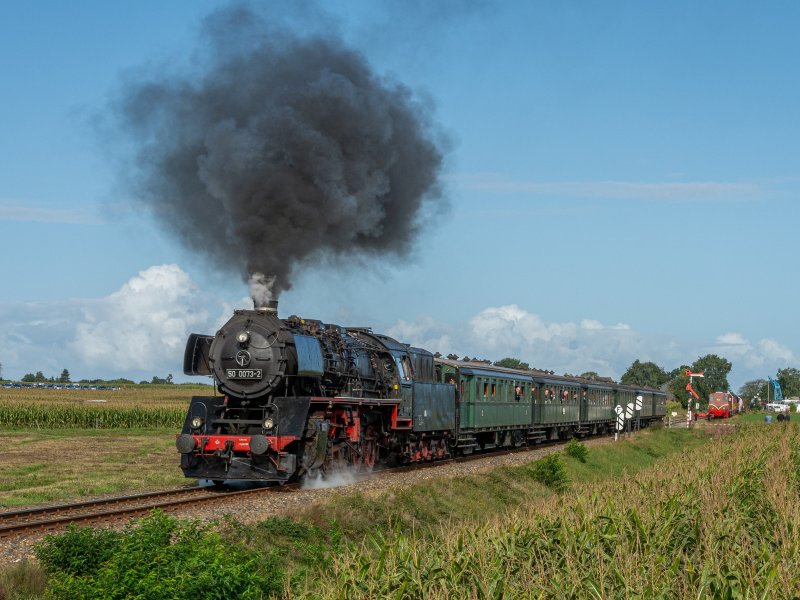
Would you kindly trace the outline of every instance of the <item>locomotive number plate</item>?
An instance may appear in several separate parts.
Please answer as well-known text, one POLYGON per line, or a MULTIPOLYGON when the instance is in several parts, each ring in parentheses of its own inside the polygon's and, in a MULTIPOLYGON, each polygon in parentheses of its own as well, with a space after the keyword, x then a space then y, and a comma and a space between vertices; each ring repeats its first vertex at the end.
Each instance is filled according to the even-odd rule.
POLYGON ((226 369, 226 374, 229 379, 262 379, 262 369, 226 369))

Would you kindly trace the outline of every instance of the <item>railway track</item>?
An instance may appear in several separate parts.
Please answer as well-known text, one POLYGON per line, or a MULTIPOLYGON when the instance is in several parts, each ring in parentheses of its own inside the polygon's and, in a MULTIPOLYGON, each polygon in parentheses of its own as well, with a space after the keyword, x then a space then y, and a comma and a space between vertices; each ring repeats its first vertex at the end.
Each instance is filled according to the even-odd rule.
MULTIPOLYGON (((71 524, 114 523, 145 515, 156 508, 167 512, 209 502, 222 502, 235 497, 271 493, 291 492, 303 488, 301 483, 291 483, 281 486, 259 487, 238 490, 225 488, 201 487, 189 487, 52 506, 40 507, 0 513, 0 539, 17 536, 28 533, 47 533, 61 531, 71 524)), ((388 473, 398 473, 441 466, 453 463, 466 462, 510 454, 520 453, 541 448, 540 444, 486 453, 476 453, 471 455, 376 470, 373 474, 388 473)), ((556 447, 567 442, 552 442, 545 445, 556 447)))
POLYGON ((224 501, 230 497, 270 492, 288 492, 299 487, 299 484, 290 484, 283 486, 266 488, 262 487, 240 490, 221 489, 198 487, 180 488, 164 491, 109 498, 54 506, 50 506, 0 513, 0 539, 33 532, 53 532, 62 530, 70 524, 111 523, 126 520, 132 517, 145 515, 156 508, 166 511, 203 503, 224 501))

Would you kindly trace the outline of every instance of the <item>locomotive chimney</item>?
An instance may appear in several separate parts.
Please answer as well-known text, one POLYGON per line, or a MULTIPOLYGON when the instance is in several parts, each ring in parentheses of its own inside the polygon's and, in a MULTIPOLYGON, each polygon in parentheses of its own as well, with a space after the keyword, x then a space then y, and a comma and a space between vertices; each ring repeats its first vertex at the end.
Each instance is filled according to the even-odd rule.
POLYGON ((254 307, 257 311, 268 314, 273 314, 277 315, 278 305, 278 300, 271 300, 264 302, 260 302, 254 298, 254 307))

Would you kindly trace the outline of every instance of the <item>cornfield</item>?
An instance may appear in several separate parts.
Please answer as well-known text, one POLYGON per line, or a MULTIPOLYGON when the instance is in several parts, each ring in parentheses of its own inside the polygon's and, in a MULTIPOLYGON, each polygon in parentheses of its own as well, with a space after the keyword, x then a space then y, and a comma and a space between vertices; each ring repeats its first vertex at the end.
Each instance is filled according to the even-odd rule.
POLYGON ((112 429, 147 429, 164 428, 180 430, 183 424, 186 413, 186 408, 168 408, 106 407, 63 404, 11 405, 0 402, 0 427, 9 428, 62 429, 112 429))
POLYGON ((90 390, 23 388, 0 388, 0 428, 77 429, 140 429, 163 428, 179 430, 182 426, 192 395, 214 395, 214 389, 209 386, 195 386, 173 385, 169 386, 132 386, 115 390, 90 390))
POLYGON ((107 402, 115 406, 134 407, 146 406, 167 407, 188 407, 192 396, 205 396, 214 395, 214 388, 209 386, 169 385, 162 386, 148 385, 135 385, 114 390, 71 389, 19 388, 0 388, 0 406, 37 403, 58 404, 67 404, 99 402, 107 402))
POLYGON ((558 500, 527 507, 510 515, 496 515, 477 525, 452 525, 416 531, 401 530, 374 534, 361 545, 355 545, 308 581, 305 588, 294 595, 311 598, 612 598, 800 598, 800 429, 793 425, 749 426, 718 437, 676 462, 662 463, 635 476, 595 485, 575 485, 570 493, 553 496, 558 500))

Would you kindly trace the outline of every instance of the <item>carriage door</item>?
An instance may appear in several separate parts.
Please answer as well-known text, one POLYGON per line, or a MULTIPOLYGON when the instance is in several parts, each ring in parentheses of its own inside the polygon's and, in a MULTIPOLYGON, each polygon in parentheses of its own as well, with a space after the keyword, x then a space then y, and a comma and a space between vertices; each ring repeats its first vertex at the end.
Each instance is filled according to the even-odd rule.
POLYGON ((589 420, 588 408, 589 402, 589 392, 588 388, 581 388, 580 393, 580 421, 584 423, 589 420))
POLYGON ((398 411, 398 416, 405 418, 412 418, 412 393, 413 379, 411 365, 410 361, 407 355, 403 353, 393 353, 397 368, 400 389, 399 389, 401 401, 398 411))

